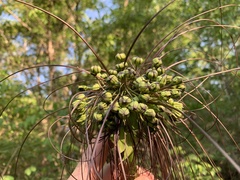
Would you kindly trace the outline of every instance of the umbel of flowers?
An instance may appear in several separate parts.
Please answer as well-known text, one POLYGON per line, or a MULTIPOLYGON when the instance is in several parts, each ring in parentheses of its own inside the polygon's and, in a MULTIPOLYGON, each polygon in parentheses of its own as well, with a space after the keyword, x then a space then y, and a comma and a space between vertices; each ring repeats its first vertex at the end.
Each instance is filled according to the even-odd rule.
POLYGON ((127 62, 125 60, 127 56, 123 53, 118 53, 115 58, 120 62, 113 69, 109 69, 107 72, 97 65, 91 67, 91 74, 96 77, 97 83, 90 86, 80 85, 79 88, 80 91, 73 103, 74 112, 74 116, 77 126, 81 129, 87 127, 93 131, 98 132, 103 125, 103 133, 112 138, 114 133, 118 132, 119 136, 118 144, 120 152, 123 153, 123 160, 128 158, 132 154, 133 150, 131 139, 136 138, 145 132, 153 133, 158 131, 159 123, 173 124, 183 117, 182 113, 183 109, 183 103, 179 101, 182 94, 185 89, 185 85, 183 84, 182 77, 170 75, 166 74, 164 67, 162 65, 162 60, 157 57, 151 60, 150 67, 144 72, 140 74, 144 60, 139 57, 134 57, 127 62))

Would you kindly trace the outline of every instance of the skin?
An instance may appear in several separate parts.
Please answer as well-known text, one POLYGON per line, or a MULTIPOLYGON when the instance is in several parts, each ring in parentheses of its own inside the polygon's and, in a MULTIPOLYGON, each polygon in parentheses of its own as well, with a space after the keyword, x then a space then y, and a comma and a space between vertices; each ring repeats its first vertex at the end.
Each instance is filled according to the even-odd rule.
POLYGON ((96 174, 95 169, 99 172, 101 172, 99 174, 104 177, 107 176, 108 178, 109 174, 109 173, 103 166, 106 160, 109 149, 108 143, 105 143, 102 141, 96 144, 96 151, 93 157, 94 163, 87 160, 91 159, 90 158, 92 154, 93 147, 94 145, 88 147, 85 152, 82 156, 81 162, 79 162, 77 166, 71 175, 68 179, 69 180, 80 180, 97 179, 97 175, 96 174))
MULTIPOLYGON (((110 180, 114 179, 112 174, 111 171, 110 164, 105 163, 110 149, 109 144, 103 141, 102 141, 96 144, 96 152, 93 159, 95 164, 93 168, 93 162, 87 161, 86 162, 87 158, 89 160, 92 153, 93 145, 88 147, 84 154, 83 152, 81 163, 80 161, 75 169, 68 179, 69 180, 87 180, 91 179, 93 180, 100 179, 97 175, 96 171, 94 170, 97 170, 99 176, 104 180, 110 180)), ((154 180, 154 178, 153 174, 146 170, 140 167, 137 167, 137 176, 134 180, 154 180)))

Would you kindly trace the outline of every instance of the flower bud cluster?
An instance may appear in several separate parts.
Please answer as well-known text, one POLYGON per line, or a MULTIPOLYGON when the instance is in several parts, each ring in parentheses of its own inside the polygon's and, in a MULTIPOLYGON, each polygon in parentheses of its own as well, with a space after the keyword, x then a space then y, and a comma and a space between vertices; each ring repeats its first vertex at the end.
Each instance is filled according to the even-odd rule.
POLYGON ((72 105, 78 110, 77 122, 81 124, 82 123, 92 124, 93 121, 100 125, 102 124, 104 119, 106 119, 105 123, 106 127, 105 130, 114 130, 118 125, 118 128, 127 124, 137 129, 141 123, 141 127, 149 127, 153 131, 157 130, 159 121, 169 121, 169 119, 176 121, 182 118, 183 104, 179 100, 186 87, 183 82, 182 77, 178 76, 174 76, 166 73, 161 59, 157 57, 151 60, 152 65, 147 69, 145 73, 139 75, 136 72, 144 61, 142 58, 134 57, 127 63, 125 53, 118 53, 115 58, 120 62, 115 67, 115 69, 109 69, 108 74, 99 66, 92 66, 90 70, 92 75, 97 78, 98 82, 92 86, 79 86, 79 90, 84 92, 81 95, 80 93, 72 105), (85 96, 87 91, 93 92, 85 96), (109 116, 105 118, 107 114, 109 116))

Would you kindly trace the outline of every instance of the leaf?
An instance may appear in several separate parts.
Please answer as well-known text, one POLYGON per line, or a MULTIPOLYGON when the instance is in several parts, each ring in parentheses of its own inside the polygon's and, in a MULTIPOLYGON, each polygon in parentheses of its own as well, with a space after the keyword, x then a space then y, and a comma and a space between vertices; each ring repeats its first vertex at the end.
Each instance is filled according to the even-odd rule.
POLYGON ((125 152, 124 150, 124 155, 123 160, 124 160, 128 159, 131 154, 133 154, 133 144, 131 136, 129 133, 125 133, 126 139, 125 148, 126 146, 125 152))
POLYGON ((24 172, 27 176, 29 176, 34 172, 36 171, 36 167, 35 166, 31 166, 27 168, 24 172))
POLYGON ((130 155, 133 155, 133 144, 131 136, 129 133, 124 132, 124 128, 121 128, 119 134, 119 139, 117 144, 119 152, 119 153, 123 153, 123 159, 122 159, 123 161, 127 159, 131 161, 133 158, 134 157, 130 155))
POLYGON ((3 176, 2 180, 14 180, 14 177, 9 175, 4 175, 6 176, 3 176))
POLYGON ((125 137, 124 128, 120 128, 119 135, 118 143, 117 144, 119 152, 120 153, 121 153, 126 149, 125 144, 125 137))
POLYGON ((118 145, 117 143, 118 147, 119 153, 121 153, 125 151, 125 149, 126 149, 124 140, 120 139, 118 141, 118 145))
POLYGON ((128 159, 130 160, 131 159, 132 159, 131 157, 130 159, 129 158, 132 154, 133 156, 133 146, 131 145, 129 146, 128 144, 126 147, 126 151, 125 149, 124 154, 123 161, 127 159, 128 159))

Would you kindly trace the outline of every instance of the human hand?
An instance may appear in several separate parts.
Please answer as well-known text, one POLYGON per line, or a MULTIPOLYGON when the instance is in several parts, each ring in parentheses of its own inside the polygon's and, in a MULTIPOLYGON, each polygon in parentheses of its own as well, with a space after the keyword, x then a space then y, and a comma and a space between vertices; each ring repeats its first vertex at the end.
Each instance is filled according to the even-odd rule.
MULTIPOLYGON (((111 170, 111 168, 110 163, 106 164, 106 160, 110 150, 112 148, 107 141, 102 140, 102 141, 97 143, 96 145, 96 149, 94 157, 94 165, 90 160, 90 159, 92 155, 93 146, 89 146, 86 150, 84 154, 83 152, 82 159, 83 161, 79 162, 77 166, 71 175, 68 179, 69 180, 87 180, 91 179, 96 180, 94 179, 99 179, 99 175, 103 180, 109 180, 113 179, 114 176, 111 170), (93 167, 95 167, 95 171, 94 169, 93 167)), ((154 180, 154 175, 149 171, 141 167, 137 167, 137 176, 134 180, 154 180)))
POLYGON ((139 176, 134 179, 136 180, 154 180, 154 175, 149 171, 141 167, 137 167, 137 175, 139 176))

